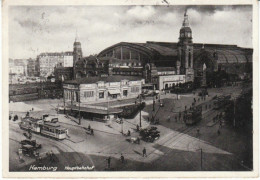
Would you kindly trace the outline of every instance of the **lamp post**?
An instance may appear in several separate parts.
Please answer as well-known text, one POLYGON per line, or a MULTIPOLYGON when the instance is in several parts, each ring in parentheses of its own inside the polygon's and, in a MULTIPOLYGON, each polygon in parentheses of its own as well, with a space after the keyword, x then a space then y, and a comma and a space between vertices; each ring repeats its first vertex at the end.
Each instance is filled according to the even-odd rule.
POLYGON ((142 127, 141 118, 141 94, 139 95, 140 105, 140 127, 142 127))
POLYGON ((79 107, 79 125, 81 125, 81 121, 80 110, 80 91, 78 91, 78 95, 79 107))
POLYGON ((64 115, 65 113, 65 89, 63 87, 63 98, 64 110, 64 115))

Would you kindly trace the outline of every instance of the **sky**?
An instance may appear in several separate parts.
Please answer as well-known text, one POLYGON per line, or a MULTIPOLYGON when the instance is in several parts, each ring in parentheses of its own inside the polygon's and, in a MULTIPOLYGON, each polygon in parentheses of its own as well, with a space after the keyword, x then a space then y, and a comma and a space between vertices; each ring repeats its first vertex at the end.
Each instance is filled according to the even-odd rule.
POLYGON ((72 51, 76 35, 77 34, 83 50, 83 55, 86 56, 93 54, 97 54, 104 49, 114 44, 121 42, 144 42, 149 41, 172 42, 178 42, 179 32, 182 25, 183 17, 185 10, 187 10, 192 31, 194 43, 233 44, 243 47, 247 47, 252 48, 252 6, 173 6, 168 6, 12 6, 9 10, 9 57, 14 59, 35 58, 39 54, 43 52, 57 52, 72 51))

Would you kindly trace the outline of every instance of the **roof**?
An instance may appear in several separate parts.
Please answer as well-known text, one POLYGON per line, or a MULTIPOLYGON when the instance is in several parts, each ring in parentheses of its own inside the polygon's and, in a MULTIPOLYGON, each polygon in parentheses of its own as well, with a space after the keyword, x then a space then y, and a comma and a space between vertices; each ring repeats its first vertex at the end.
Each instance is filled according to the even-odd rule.
MULTIPOLYGON (((213 58, 213 53, 216 51, 218 55, 218 63, 241 63, 252 62, 252 59, 253 49, 249 48, 243 48, 236 46, 238 45, 218 44, 209 44, 197 43, 193 43, 194 51, 194 61, 202 55, 205 54, 211 58, 213 58)), ((177 43, 173 42, 160 42, 148 41, 145 43, 139 43, 121 42, 105 49, 99 53, 98 58, 103 57, 112 49, 118 47, 128 47, 144 54, 151 58, 153 60, 160 60, 157 55, 162 56, 166 56, 172 58, 170 59, 175 59, 178 55, 177 43)), ((116 61, 115 57, 112 61, 116 61)))
MULTIPOLYGON (((80 107, 80 111, 85 112, 96 114, 100 114, 104 115, 111 114, 118 114, 122 112, 123 112, 123 110, 119 108, 108 108, 108 110, 104 109, 100 109, 87 107, 80 107)), ((74 105, 72 106, 67 106, 73 110, 79 111, 79 107, 74 105)))
POLYGON ((123 72, 141 72, 144 70, 141 68, 126 68, 114 67, 113 70, 114 71, 120 72, 118 71, 123 72))
POLYGON ((158 72, 163 71, 174 71, 177 69, 174 67, 157 67, 157 70, 158 72))
POLYGON ((63 84, 91 84, 95 83, 99 81, 110 82, 121 82, 119 81, 124 80, 135 81, 143 79, 141 77, 131 76, 122 76, 116 75, 114 76, 101 77, 97 76, 91 77, 86 77, 73 80, 67 81, 63 84))

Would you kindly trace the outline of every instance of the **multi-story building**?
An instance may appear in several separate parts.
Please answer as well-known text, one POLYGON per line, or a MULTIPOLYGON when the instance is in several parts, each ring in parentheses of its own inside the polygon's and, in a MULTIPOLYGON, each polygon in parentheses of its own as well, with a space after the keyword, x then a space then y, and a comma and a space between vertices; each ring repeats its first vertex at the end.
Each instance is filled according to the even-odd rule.
POLYGON ((15 60, 10 59, 9 62, 9 75, 10 73, 13 74, 26 76, 27 74, 27 64, 23 61, 25 60, 19 59, 13 59, 15 60))
POLYGON ((55 68, 57 64, 62 64, 63 67, 72 67, 73 65, 73 53, 71 52, 63 52, 61 53, 41 53, 41 54, 37 56, 37 66, 39 67, 35 68, 39 71, 39 76, 44 77, 46 77, 54 74, 54 68, 55 68))
POLYGON ((27 64, 27 75, 30 76, 36 76, 37 75, 35 69, 36 64, 36 60, 34 59, 30 59, 32 58, 28 59, 27 64))

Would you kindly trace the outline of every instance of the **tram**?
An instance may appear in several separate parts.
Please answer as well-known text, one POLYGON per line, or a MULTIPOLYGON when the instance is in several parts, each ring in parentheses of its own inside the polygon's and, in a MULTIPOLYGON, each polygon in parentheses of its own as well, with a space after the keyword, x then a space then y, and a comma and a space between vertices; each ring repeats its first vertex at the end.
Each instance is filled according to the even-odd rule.
POLYGON ((61 140, 65 139, 67 134, 68 134, 68 129, 62 127, 58 124, 49 122, 45 122, 44 124, 40 124, 40 129, 41 129, 40 133, 43 135, 57 139, 61 140))
POLYGON ((198 107, 193 107, 192 109, 185 113, 183 117, 184 119, 185 124, 187 125, 191 125, 195 124, 201 120, 202 118, 202 106, 196 106, 198 107))
POLYGON ((57 123, 50 122, 46 122, 41 119, 36 119, 32 117, 24 117, 26 118, 22 118, 21 122, 19 123, 19 127, 24 130, 28 130, 34 133, 43 135, 49 137, 59 140, 61 140, 65 139, 68 134, 68 129, 64 128, 57 123))
POLYGON ((26 118, 22 118, 21 122, 19 123, 19 127, 24 130, 29 130, 36 133, 40 133, 40 128, 39 124, 43 123, 43 120, 42 119, 38 119, 31 117, 24 117, 26 118))
POLYGON ((220 109, 224 107, 228 104, 229 104, 231 97, 231 95, 223 96, 225 95, 217 97, 214 101, 214 109, 216 110, 220 109))

